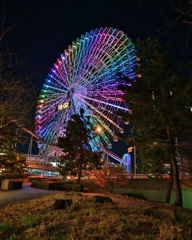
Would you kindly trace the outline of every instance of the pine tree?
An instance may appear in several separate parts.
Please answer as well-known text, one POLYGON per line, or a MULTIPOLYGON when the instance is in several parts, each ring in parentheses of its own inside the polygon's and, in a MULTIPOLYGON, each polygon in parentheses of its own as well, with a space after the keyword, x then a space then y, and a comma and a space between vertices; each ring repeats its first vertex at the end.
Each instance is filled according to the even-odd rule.
POLYGON ((65 133, 65 137, 58 138, 58 147, 60 147, 66 155, 61 157, 60 163, 58 167, 59 167, 59 171, 62 176, 66 176, 67 172, 71 171, 76 168, 78 172, 78 178, 77 183, 79 183, 81 178, 82 169, 87 169, 87 167, 92 168, 90 167, 98 166, 101 155, 100 151, 93 151, 90 142, 94 140, 95 134, 94 130, 89 122, 89 119, 86 119, 83 115, 83 111, 81 108, 81 115, 72 115, 70 120, 67 123, 66 131, 65 133))
POLYGON ((137 60, 141 59, 140 63, 136 65, 135 70, 137 73, 136 81, 128 79, 126 80, 133 86, 129 87, 120 86, 121 90, 126 90, 126 94, 125 99, 130 110, 125 114, 121 114, 124 121, 133 121, 132 135, 127 137, 125 140, 128 145, 135 145, 139 151, 139 155, 142 161, 142 169, 151 173, 161 174, 165 172, 164 163, 170 164, 170 177, 166 197, 166 202, 169 202, 173 182, 174 183, 176 195, 175 205, 182 206, 182 195, 180 186, 177 156, 181 152, 180 143, 185 140, 188 140, 191 135, 192 113, 190 110, 191 103, 192 85, 191 77, 188 77, 187 67, 191 69, 191 64, 178 66, 176 62, 167 57, 168 47, 167 45, 163 47, 156 41, 152 41, 149 39, 144 43, 138 40, 137 45, 138 51, 137 60))

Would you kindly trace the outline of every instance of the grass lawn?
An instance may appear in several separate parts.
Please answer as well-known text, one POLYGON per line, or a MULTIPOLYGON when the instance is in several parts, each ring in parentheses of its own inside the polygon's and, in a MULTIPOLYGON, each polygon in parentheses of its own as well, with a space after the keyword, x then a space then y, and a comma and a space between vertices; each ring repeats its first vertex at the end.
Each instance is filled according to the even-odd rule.
MULTIPOLYGON (((47 195, 45 197, 20 203, 16 203, 0 209, 0 240, 55 240, 64 239, 79 240, 90 239, 107 240, 120 239, 124 240, 129 239, 133 240, 150 239, 175 240, 184 239, 188 240, 192 239, 192 210, 179 208, 177 210, 177 220, 174 221, 168 217, 162 217, 155 214, 146 215, 146 210, 144 206, 130 205, 126 203, 107 203, 101 204, 92 202, 90 196, 78 196, 77 194, 73 193, 67 195, 62 193, 62 194, 47 195), (56 198, 69 198, 73 200, 73 204, 66 209, 58 210, 54 210, 54 203, 56 198)), ((161 209, 164 205, 162 203, 160 207, 161 209)))

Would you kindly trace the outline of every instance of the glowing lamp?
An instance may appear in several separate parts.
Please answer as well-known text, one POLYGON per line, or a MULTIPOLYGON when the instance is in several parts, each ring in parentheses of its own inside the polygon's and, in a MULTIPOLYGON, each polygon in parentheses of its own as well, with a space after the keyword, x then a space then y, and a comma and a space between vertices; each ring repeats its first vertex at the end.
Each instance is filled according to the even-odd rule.
POLYGON ((114 136, 113 141, 117 142, 118 141, 118 137, 116 136, 114 136))
POLYGON ((97 132, 101 132, 102 130, 102 128, 101 127, 97 127, 96 130, 97 132))
POLYGON ((124 129, 123 128, 119 128, 119 132, 123 134, 124 133, 124 129))

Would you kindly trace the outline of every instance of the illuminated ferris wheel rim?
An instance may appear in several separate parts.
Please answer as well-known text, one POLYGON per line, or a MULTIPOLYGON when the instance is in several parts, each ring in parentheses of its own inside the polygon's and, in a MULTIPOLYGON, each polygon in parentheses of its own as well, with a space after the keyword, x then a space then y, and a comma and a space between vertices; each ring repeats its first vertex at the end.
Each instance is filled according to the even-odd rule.
POLYGON ((109 136, 115 137, 114 130, 121 128, 120 124, 121 120, 117 114, 117 110, 128 111, 125 101, 123 100, 124 92, 118 89, 118 83, 117 73, 120 73, 124 76, 134 79, 135 75, 133 68, 136 63, 135 48, 130 39, 125 33, 116 29, 107 28, 101 28, 81 36, 81 39, 77 38, 76 42, 72 42, 57 61, 54 65, 43 86, 42 93, 39 100, 36 113, 36 126, 35 130, 36 134, 46 141, 51 144, 55 144, 56 140, 60 134, 64 132, 64 126, 72 114, 79 114, 80 108, 84 108, 86 116, 92 116, 91 121, 94 126, 101 125, 103 130, 101 134, 105 143, 109 143, 109 136), (70 101, 70 106, 57 112, 59 106, 64 105, 70 101))

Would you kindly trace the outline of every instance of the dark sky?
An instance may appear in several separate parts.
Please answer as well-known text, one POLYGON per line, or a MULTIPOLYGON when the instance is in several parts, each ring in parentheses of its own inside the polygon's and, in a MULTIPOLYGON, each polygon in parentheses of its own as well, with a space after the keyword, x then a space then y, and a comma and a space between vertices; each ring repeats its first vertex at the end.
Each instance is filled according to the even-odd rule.
MULTIPOLYGON (((166 25, 160 10, 169 11, 169 4, 164 0, 154 0, 151 2, 140 2, 136 0, 62 0, 6 0, 6 8, 9 12, 7 18, 9 24, 21 18, 15 29, 9 32, 7 36, 12 48, 22 49, 28 51, 32 54, 32 61, 34 65, 43 66, 47 67, 42 78, 43 80, 53 64, 63 51, 69 45, 79 37, 89 31, 102 27, 112 27, 124 31, 135 43, 137 38, 144 40, 148 38, 159 37, 158 28, 162 31, 166 29, 166 25)), ((180 41, 182 28, 170 33, 170 39, 166 36, 162 41, 171 43, 171 50, 173 57, 177 58, 180 53, 180 41)), ((0 0, 1 4, 4 0, 0 0)), ((2 3, 0 8, 2 11, 2 3)))
MULTIPOLYGON (((40 75, 34 80, 34 84, 38 84, 40 90, 49 71, 60 55, 72 42, 86 33, 101 27, 112 27, 124 31, 136 44, 136 39, 146 40, 148 37, 152 38, 159 37, 158 28, 162 31, 166 29, 166 24, 160 10, 167 12, 169 17, 174 17, 174 13, 170 11, 170 4, 163 0, 157 0, 142 2, 135 0, 6 0, 6 11, 8 11, 7 22, 7 26, 21 18, 14 30, 10 31, 5 39, 9 41, 10 48, 14 51, 17 49, 29 52, 30 58, 30 65, 37 66, 41 69, 40 75)), ((170 42, 171 46, 170 50, 170 54, 173 58, 177 58, 181 61, 189 60, 191 55, 191 50, 192 46, 190 45, 185 55, 181 57, 181 49, 182 27, 178 27, 177 30, 173 31, 162 39, 161 42, 170 42)), ((121 155, 126 152, 127 146, 123 144, 122 147, 115 147, 117 154, 121 155)), ((2 12, 4 0, 0 0, 0 12, 2 12)))

